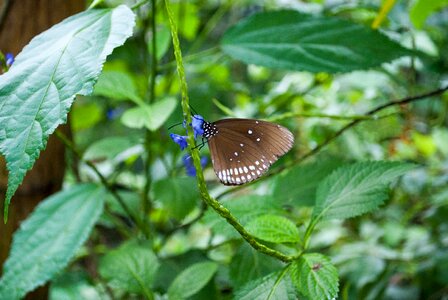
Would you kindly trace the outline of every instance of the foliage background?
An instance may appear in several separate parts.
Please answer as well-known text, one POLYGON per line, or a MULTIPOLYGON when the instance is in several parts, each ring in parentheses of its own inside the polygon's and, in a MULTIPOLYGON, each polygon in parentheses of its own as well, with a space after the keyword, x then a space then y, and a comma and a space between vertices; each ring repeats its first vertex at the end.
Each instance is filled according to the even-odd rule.
MULTIPOLYGON (((219 199, 258 242, 287 255, 295 255, 299 249, 311 250, 300 263, 286 264, 251 248, 225 220, 203 204, 194 177, 187 176, 182 151, 169 139, 168 132, 184 133, 181 127, 169 130, 169 126, 182 121, 181 92, 164 1, 127 3, 136 15, 133 35, 107 58, 92 95, 78 96, 70 111, 73 141, 56 132, 72 151, 67 158, 66 191, 47 199, 16 235, 9 262, 5 263, 0 289, 5 299, 13 293, 22 296, 31 289, 51 279, 51 299, 76 299, 80 295, 87 299, 155 298, 226 299, 297 299, 333 298, 337 292, 341 299, 445 299, 448 295, 446 206, 448 202, 447 173, 448 142, 447 119, 447 94, 442 93, 405 105, 393 105, 373 116, 366 113, 393 100, 422 94, 446 86, 448 28, 446 2, 396 1, 390 11, 381 10, 394 1, 334 1, 282 2, 185 1, 170 3, 178 27, 191 106, 210 121, 230 116, 275 120, 290 128, 296 137, 295 148, 271 168, 272 176, 243 188, 229 189, 219 184, 209 163, 203 170, 209 193, 219 199), (340 70, 292 70, 241 63, 227 46, 229 37, 222 39, 229 27, 256 13, 281 9, 292 9, 330 19, 335 16, 368 27, 379 20, 382 32, 404 47, 419 51, 413 58, 400 53, 393 62, 379 65, 383 52, 362 53, 368 62, 353 70, 347 64, 340 70), (314 206, 316 199, 328 199, 339 192, 331 177, 341 179, 344 188, 356 189, 363 182, 372 181, 372 207, 363 210, 352 205, 338 213, 339 218, 356 217, 346 220, 328 219, 318 223, 309 240, 305 238, 317 210, 314 206), (416 168, 392 169, 393 164, 349 164, 357 161, 413 161, 416 168), (315 267, 323 283, 320 287, 310 277, 315 267), (14 262, 33 249, 37 250, 20 265, 14 262), (397 180, 388 175, 389 168, 404 176, 397 180), (28 269, 41 261, 41 269, 28 269), (393 181, 392 189, 387 193, 385 187, 393 181), (358 122, 346 130, 342 129, 353 121, 358 122), (372 214, 356 216, 371 210, 372 214), (386 199, 387 203, 375 211, 386 199)), ((367 35, 351 35, 352 45, 374 43, 367 35)), ((101 7, 116 7, 124 1, 103 1, 101 7)), ((340 53, 325 55, 336 60, 340 53)), ((209 156, 206 146, 200 156, 209 156)), ((288 32, 274 32, 281 36, 288 32)))

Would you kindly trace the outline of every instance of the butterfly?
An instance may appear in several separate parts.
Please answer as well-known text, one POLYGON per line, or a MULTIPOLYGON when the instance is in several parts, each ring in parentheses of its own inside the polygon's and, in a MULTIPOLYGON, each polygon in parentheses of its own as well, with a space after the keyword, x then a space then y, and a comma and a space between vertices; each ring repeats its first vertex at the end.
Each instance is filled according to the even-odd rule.
POLYGON ((270 166, 281 156, 285 154, 292 148, 294 141, 294 136, 288 129, 280 125, 274 123, 253 119, 244 119, 232 118, 219 120, 215 122, 206 122, 201 115, 194 115, 192 125, 195 135, 202 135, 207 141, 211 155, 211 159, 215 173, 223 185, 241 185, 255 180, 267 172, 270 166))

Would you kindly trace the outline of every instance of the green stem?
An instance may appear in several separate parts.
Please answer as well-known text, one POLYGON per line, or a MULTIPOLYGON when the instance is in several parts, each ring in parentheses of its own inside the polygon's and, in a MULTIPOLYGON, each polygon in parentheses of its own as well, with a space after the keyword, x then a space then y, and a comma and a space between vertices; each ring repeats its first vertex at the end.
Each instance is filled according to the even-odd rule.
MULTIPOLYGON (((192 130, 188 130, 188 142, 196 171, 198 185, 201 196, 205 203, 211 207, 232 226, 236 229, 239 233, 252 247, 258 251, 276 258, 287 263, 293 259, 293 256, 288 256, 280 252, 270 248, 259 242, 249 233, 244 228, 230 212, 216 200, 209 195, 200 163, 200 159, 198 150, 191 146, 196 144, 195 142, 192 130)), ((181 103, 183 112, 184 119, 186 120, 187 124, 191 123, 192 118, 189 106, 188 90, 182 58, 181 50, 176 27, 174 20, 173 14, 171 10, 169 0, 165 0, 165 6, 169 20, 172 37, 177 68, 180 81, 182 99, 181 103)))
POLYGON ((114 197, 129 217, 131 221, 132 219, 136 223, 139 228, 142 228, 142 225, 139 219, 135 216, 134 216, 132 212, 123 199, 97 168, 92 162, 82 160, 82 155, 79 151, 74 145, 61 131, 57 130, 55 133, 58 138, 62 141, 64 145, 74 153, 80 160, 84 161, 85 164, 91 168, 98 177, 104 186, 114 197))

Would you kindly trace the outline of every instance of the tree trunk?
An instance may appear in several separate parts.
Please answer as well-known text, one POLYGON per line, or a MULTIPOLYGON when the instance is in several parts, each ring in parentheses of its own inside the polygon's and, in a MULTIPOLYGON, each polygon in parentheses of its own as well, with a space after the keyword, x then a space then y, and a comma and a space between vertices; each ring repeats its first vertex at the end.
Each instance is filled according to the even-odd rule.
MULTIPOLYGON (((65 169, 65 148, 55 137, 50 137, 46 150, 43 151, 33 167, 27 174, 22 184, 17 191, 11 202, 9 209, 9 218, 6 225, 0 222, 0 266, 4 263, 9 253, 13 232, 17 229, 21 221, 25 219, 40 201, 59 190, 61 186, 65 169)), ((81 0, 0 0, 0 50, 4 53, 10 52, 17 55, 21 50, 33 37, 66 18, 83 10, 85 1, 81 0)), ((0 212, 3 213, 3 202, 5 195, 7 180, 7 173, 4 159, 0 156, 0 212)), ((26 299, 48 299, 48 286, 44 286, 29 294, 26 299)), ((62 126, 62 130, 69 135, 69 126, 62 126)))

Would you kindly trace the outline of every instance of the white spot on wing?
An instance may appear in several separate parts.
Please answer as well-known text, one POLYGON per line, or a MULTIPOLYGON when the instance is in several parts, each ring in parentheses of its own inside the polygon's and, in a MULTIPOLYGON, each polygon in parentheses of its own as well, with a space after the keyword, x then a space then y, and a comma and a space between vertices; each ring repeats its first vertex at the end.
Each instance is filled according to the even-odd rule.
POLYGON ((245 173, 248 173, 249 170, 248 169, 245 165, 244 168, 243 168, 245 173))
POLYGON ((235 154, 233 155, 238 156, 238 153, 236 152, 233 153, 235 154))
POLYGON ((250 135, 254 132, 253 131, 249 129, 248 132, 249 136, 250 135))
POLYGON ((255 164, 258 165, 259 165, 259 161, 256 161, 255 164))

